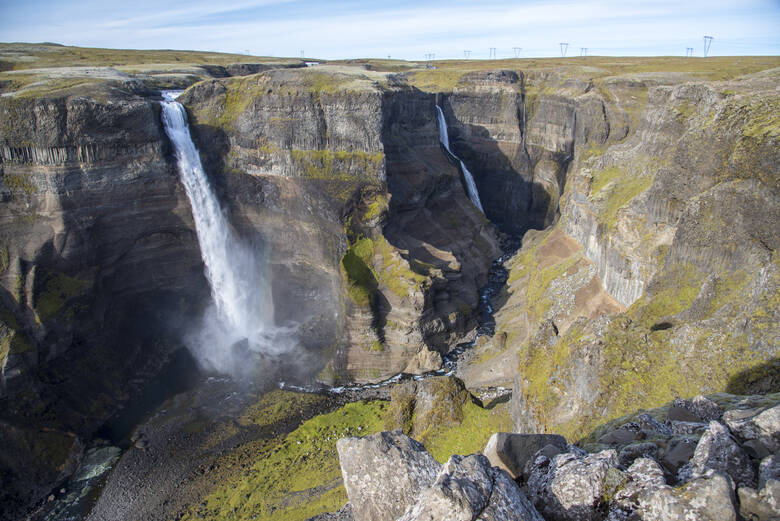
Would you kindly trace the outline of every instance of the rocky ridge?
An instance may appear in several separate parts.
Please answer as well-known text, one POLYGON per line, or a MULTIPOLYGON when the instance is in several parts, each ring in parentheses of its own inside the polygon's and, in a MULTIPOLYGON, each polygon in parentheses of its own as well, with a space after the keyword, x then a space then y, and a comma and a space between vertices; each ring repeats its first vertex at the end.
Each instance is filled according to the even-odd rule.
POLYGON ((670 520, 685 519, 706 521, 746 519, 766 521, 780 518, 780 467, 771 451, 780 436, 780 405, 775 394, 770 397, 730 397, 729 409, 724 411, 718 404, 700 395, 692 400, 677 400, 669 407, 663 422, 647 413, 639 414, 636 421, 603 426, 598 440, 611 448, 592 446, 586 451, 553 435, 494 433, 483 454, 451 457, 444 466, 436 462, 419 443, 398 431, 384 432, 362 438, 342 438, 337 445, 350 503, 341 518, 357 521, 382 520, 553 520, 557 521, 604 520, 670 520), (380 505, 393 505, 392 509, 376 507, 380 505))

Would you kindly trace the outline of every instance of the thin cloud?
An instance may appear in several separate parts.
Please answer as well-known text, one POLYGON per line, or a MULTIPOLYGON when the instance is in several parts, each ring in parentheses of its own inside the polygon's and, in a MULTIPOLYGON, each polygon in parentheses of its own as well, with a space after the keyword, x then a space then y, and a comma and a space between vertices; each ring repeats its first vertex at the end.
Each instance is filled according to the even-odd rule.
MULTIPOLYGON (((294 56, 302 49, 310 56, 329 58, 386 56, 419 60, 432 51, 440 58, 463 57, 462 50, 472 49, 474 58, 486 56, 488 47, 499 47, 499 57, 512 56, 512 47, 523 47, 525 56, 549 56, 558 54, 558 41, 569 41, 572 49, 588 47, 590 53, 651 55, 656 54, 683 54, 685 46, 697 46, 703 34, 715 34, 713 54, 776 54, 780 48, 780 4, 764 0, 710 0, 638 2, 598 0, 585 3, 566 0, 523 2, 500 0, 488 2, 401 1, 391 4, 367 1, 314 2, 310 0, 246 0, 226 5, 197 1, 179 9, 172 3, 163 11, 148 9, 121 12, 114 8, 97 12, 92 23, 58 13, 58 20, 67 24, 59 30, 34 18, 27 24, 0 25, 6 38, 24 41, 58 41, 62 43, 121 48, 175 48, 242 52, 249 48, 253 54, 294 56)), ((80 2, 75 2, 74 12, 83 12, 80 2)))

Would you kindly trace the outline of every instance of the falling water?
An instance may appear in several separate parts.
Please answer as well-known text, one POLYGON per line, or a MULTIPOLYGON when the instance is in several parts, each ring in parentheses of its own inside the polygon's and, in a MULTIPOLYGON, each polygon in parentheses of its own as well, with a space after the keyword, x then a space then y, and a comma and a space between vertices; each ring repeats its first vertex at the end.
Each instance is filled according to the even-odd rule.
POLYGON ((461 160, 450 150, 447 124, 442 109, 436 104, 439 126, 439 138, 441 143, 445 148, 449 154, 459 162, 466 182, 467 192, 470 199, 475 206, 484 214, 484 210, 480 201, 476 184, 472 175, 462 160, 461 160))
POLYGON ((213 300, 213 308, 207 310, 200 328, 191 334, 187 344, 206 368, 229 374, 246 374, 246 363, 252 354, 279 354, 293 347, 293 327, 276 327, 274 320, 274 310, 270 287, 263 269, 265 264, 257 249, 250 248, 235 237, 203 170, 198 152, 191 138, 184 107, 174 100, 180 92, 163 92, 162 119, 165 130, 173 145, 180 177, 190 202, 203 261, 213 300))

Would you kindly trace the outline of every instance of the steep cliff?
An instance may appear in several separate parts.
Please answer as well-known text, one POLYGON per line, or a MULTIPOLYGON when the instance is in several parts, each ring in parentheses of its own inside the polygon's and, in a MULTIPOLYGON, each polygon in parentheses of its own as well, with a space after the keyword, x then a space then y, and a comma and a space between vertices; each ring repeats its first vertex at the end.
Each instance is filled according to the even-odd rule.
POLYGON ((114 89, 109 100, 70 95, 38 98, 0 97, 2 200, 0 207, 0 297, 2 329, 0 344, 4 493, 28 499, 42 493, 58 475, 66 475, 83 436, 88 435, 140 386, 137 377, 156 373, 174 348, 178 346, 183 318, 194 312, 208 293, 187 202, 171 163, 166 159, 167 147, 159 122, 159 108, 155 102, 114 89))
MULTIPOLYGON (((777 389, 777 368, 773 368, 780 345, 778 321, 778 174, 776 69, 723 82, 681 82, 675 78, 616 77, 589 84, 579 94, 554 86, 539 95, 539 108, 548 96, 572 96, 574 105, 594 95, 604 107, 606 139, 592 141, 594 119, 577 117, 573 132, 573 159, 561 188, 560 219, 551 230, 526 234, 523 249, 512 260, 507 300, 498 315, 498 328, 509 336, 519 355, 519 371, 514 384, 515 419, 518 430, 538 428, 578 435, 605 417, 612 417, 637 406, 650 407, 677 397, 728 389, 739 392, 777 389), (635 108, 625 106, 624 99, 634 98, 635 108)), ((565 129, 565 122, 557 118, 558 128, 565 129)))
POLYGON ((412 372, 437 368, 442 353, 473 326, 478 287, 484 283, 491 259, 499 254, 493 229, 465 197, 456 171, 439 148, 433 95, 421 93, 386 73, 373 73, 358 67, 319 67, 311 70, 273 71, 240 79, 214 80, 194 86, 181 98, 193 115, 193 125, 203 159, 212 171, 239 226, 255 232, 268 247, 274 280, 279 282, 274 295, 279 319, 301 322, 309 345, 330 351, 331 362, 320 377, 333 380, 377 380, 404 370, 412 372))

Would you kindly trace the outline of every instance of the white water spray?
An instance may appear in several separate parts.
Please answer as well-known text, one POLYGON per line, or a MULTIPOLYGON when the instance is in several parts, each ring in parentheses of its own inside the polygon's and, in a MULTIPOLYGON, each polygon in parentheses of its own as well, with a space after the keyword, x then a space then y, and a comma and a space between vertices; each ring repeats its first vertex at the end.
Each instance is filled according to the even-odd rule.
POLYGON ((254 355, 278 355, 295 347, 294 334, 296 329, 291 326, 279 327, 275 325, 273 301, 264 268, 265 264, 258 252, 236 239, 203 170, 198 152, 191 138, 184 107, 174 100, 181 92, 163 91, 162 119, 165 130, 173 145, 180 177, 189 198, 207 278, 210 284, 213 306, 204 314, 202 327, 187 339, 188 346, 206 368, 238 376, 250 374, 254 368, 250 362, 254 355))
POLYGON ((480 201, 476 184, 472 175, 462 160, 450 150, 447 124, 442 109, 436 104, 439 126, 439 138, 441 143, 452 157, 459 161, 466 183, 468 196, 474 205, 484 214, 484 210, 480 201))

